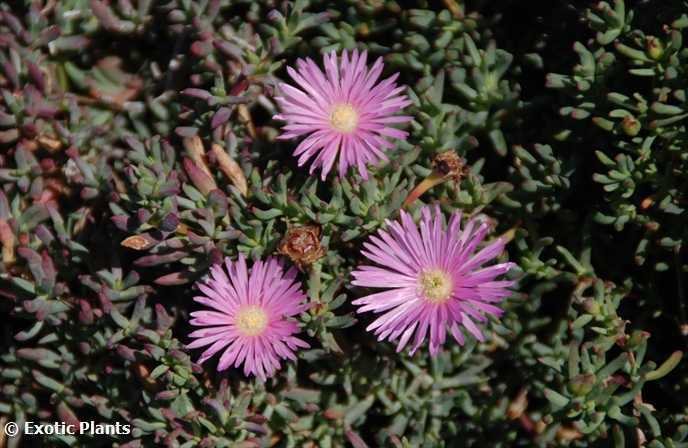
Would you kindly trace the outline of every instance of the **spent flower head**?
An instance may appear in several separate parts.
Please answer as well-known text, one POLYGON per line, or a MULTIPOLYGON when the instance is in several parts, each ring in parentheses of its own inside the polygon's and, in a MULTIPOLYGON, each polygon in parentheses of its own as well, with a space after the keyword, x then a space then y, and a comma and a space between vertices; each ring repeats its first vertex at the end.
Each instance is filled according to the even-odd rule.
POLYGON ((460 345, 464 343, 463 328, 481 341, 485 338, 475 322, 486 322, 485 314, 500 316, 503 311, 492 304, 510 295, 509 287, 513 285, 513 281, 495 279, 507 272, 514 264, 509 262, 482 267, 503 252, 505 242, 501 238, 476 251, 487 234, 489 225, 472 218, 461 229, 461 213, 453 213, 446 228, 439 207, 434 208, 434 217, 431 207, 423 207, 420 226, 416 225, 408 213, 401 211, 401 222, 387 222, 388 230, 381 230, 366 243, 362 254, 379 266, 363 265, 353 271, 353 285, 386 289, 354 301, 359 313, 370 311, 382 314, 366 328, 378 335, 378 340, 398 340, 397 351, 401 351, 414 336, 411 353, 419 349, 429 332, 430 352, 434 356, 444 343, 448 329, 460 345))
POLYGON ((324 57, 325 74, 310 58, 297 60, 297 70, 291 67, 286 69, 299 88, 283 83, 278 84, 282 95, 276 98, 283 112, 274 118, 288 122, 279 138, 284 139, 307 136, 296 148, 294 155, 299 156, 298 163, 300 167, 313 157, 310 173, 320 166, 322 180, 326 177, 338 157, 338 172, 340 177, 344 176, 350 166, 356 166, 361 176, 366 179, 368 175, 366 165, 387 159, 383 149, 394 147, 386 138, 406 139, 407 133, 391 126, 410 121, 412 117, 395 114, 411 103, 403 93, 405 87, 396 85, 397 74, 378 82, 383 69, 382 58, 378 58, 369 70, 366 65, 368 52, 355 50, 350 53, 345 50, 339 59, 334 51, 324 57))
POLYGON ((320 242, 321 227, 315 225, 305 225, 292 227, 288 229, 278 248, 278 252, 287 257, 300 268, 304 269, 325 255, 325 251, 320 242))

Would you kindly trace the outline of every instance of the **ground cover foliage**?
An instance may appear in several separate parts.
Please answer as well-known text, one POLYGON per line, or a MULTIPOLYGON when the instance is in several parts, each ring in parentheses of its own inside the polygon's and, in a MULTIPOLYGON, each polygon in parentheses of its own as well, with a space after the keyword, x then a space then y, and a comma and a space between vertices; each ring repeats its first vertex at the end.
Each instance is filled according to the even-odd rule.
MULTIPOLYGON (((48 446, 149 446, 268 447, 613 446, 688 447, 688 369, 681 359, 688 340, 688 133, 688 52, 683 43, 688 27, 688 4, 683 1, 533 2, 511 1, 305 1, 67 0, 3 3, 0 8, 0 303, 3 315, 0 384, 1 421, 121 422, 133 426, 128 436, 55 436, 44 439, 48 446), (404 208, 418 221, 425 204, 439 205, 446 218, 456 210, 490 223, 490 237, 508 241, 500 260, 516 263, 507 277, 516 281, 512 295, 499 304, 505 313, 480 325, 486 337, 482 342, 467 334, 464 347, 449 338, 435 358, 425 345, 412 356, 364 330, 375 317, 357 313, 353 301, 371 292, 351 284, 351 272, 363 261, 362 244, 404 208), (298 58, 311 57, 320 65, 324 54, 357 49, 384 60, 384 77, 399 71, 398 84, 407 86, 408 139, 395 141, 387 162, 369 166, 367 181, 354 168, 341 178, 334 170, 323 180, 297 164, 295 140, 279 140, 277 87, 298 58), (311 308, 298 317, 302 338, 310 345, 264 382, 235 369, 216 372, 216 358, 197 365, 200 350, 188 349, 191 313, 200 309, 194 284, 226 256, 236 260, 240 253, 252 261, 278 255, 296 268, 311 308), (410 194, 424 181, 433 186, 419 195, 410 194)), ((0 438, 2 447, 32 443, 30 437, 0 438)))

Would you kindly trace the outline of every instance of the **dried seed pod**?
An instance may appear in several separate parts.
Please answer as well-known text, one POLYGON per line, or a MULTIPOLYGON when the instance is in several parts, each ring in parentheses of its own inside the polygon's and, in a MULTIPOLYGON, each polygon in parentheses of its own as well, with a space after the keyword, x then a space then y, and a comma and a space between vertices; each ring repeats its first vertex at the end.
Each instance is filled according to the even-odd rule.
POLYGON ((432 162, 433 169, 440 174, 444 176, 445 179, 453 179, 457 181, 461 180, 466 174, 467 169, 465 160, 454 151, 450 149, 450 151, 443 152, 435 156, 432 162))
POLYGON ((432 162, 433 170, 425 179, 418 184, 405 200, 402 207, 406 207, 412 203, 423 194, 430 189, 446 181, 451 179, 458 183, 466 174, 467 170, 465 160, 458 155, 455 151, 451 150, 436 155, 432 162))
POLYGON ((324 256, 325 252, 320 243, 320 236, 321 230, 319 226, 315 225, 305 225, 305 226, 291 227, 287 232, 282 240, 278 249, 279 253, 286 256, 300 268, 303 269, 324 256))

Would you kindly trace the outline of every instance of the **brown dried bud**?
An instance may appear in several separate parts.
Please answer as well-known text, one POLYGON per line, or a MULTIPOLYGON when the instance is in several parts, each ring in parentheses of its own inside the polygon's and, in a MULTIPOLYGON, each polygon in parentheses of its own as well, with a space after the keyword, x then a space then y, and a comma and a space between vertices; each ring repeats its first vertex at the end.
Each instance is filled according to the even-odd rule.
POLYGON ((561 426, 556 433, 556 438, 562 443, 567 443, 581 438, 584 435, 573 426, 561 426))
POLYGON ((444 178, 450 178, 459 181, 467 172, 467 168, 464 159, 459 156, 455 151, 450 150, 436 155, 432 163, 433 169, 437 172, 444 176, 444 178))
POLYGON ((37 139, 38 144, 44 149, 50 153, 54 153, 62 149, 63 145, 61 141, 53 136, 47 135, 40 135, 37 139))
POLYGON ((0 219, 0 244, 2 247, 2 260, 6 265, 10 265, 14 263, 16 259, 15 255, 15 251, 16 239, 13 231, 8 222, 3 219, 0 219))
POLYGON ((523 388, 519 391, 517 396, 512 400, 507 409, 507 416, 510 420, 514 420, 520 418, 526 410, 528 406, 528 402, 527 389, 523 388))
POLYGON ((203 144, 201 140, 197 135, 193 137, 188 137, 183 139, 183 144, 189 156, 198 167, 205 172, 206 175, 212 178, 213 177, 211 172, 207 166, 205 160, 205 152, 203 144))
POLYGON ((301 269, 305 268, 317 260, 324 256, 325 252, 320 243, 320 230, 319 226, 313 225, 304 225, 306 226, 294 227, 289 229, 282 240, 278 249, 279 253, 288 257, 301 269))
POLYGON ((145 233, 140 235, 133 235, 128 237, 121 242, 121 246, 133 249, 139 251, 147 250, 158 242, 145 233))
POLYGON ((257 135, 257 131, 252 119, 252 117, 248 108, 245 104, 239 104, 237 108, 240 121, 247 126, 248 131, 250 136, 255 139, 257 135))
POLYGON ((237 162, 233 160, 221 146, 213 143, 211 150, 215 157, 220 170, 229 178, 234 185, 241 193, 245 197, 248 193, 248 187, 246 178, 241 168, 237 162))
POLYGON ((646 210, 650 208, 654 203, 654 201, 652 197, 646 197, 646 198, 642 200, 640 204, 640 208, 643 210, 646 210))
POLYGON ((150 378, 150 371, 147 366, 139 362, 134 363, 130 366, 134 372, 141 382, 146 390, 151 391, 157 391, 158 388, 155 379, 150 378))
POLYGON ((436 155, 432 162, 433 171, 408 194, 407 198, 403 202, 402 207, 407 207, 428 190, 446 181, 451 179, 458 183, 467 173, 467 170, 464 159, 459 156, 455 151, 451 150, 436 155))

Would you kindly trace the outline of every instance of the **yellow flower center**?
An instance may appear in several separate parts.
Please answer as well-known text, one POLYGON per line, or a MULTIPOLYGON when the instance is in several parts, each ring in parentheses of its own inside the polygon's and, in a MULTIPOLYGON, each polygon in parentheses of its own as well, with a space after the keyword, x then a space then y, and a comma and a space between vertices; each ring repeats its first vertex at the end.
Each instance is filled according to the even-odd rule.
POLYGON ((336 130, 343 133, 350 133, 356 129, 359 119, 358 113, 352 105, 347 103, 343 103, 335 106, 330 115, 330 125, 336 130))
POLYGON ((451 297, 453 289, 453 283, 451 277, 448 273, 438 269, 428 270, 420 274, 419 283, 420 287, 426 299, 430 302, 440 304, 445 302, 451 297))
POLYGON ((268 317, 264 310, 257 306, 250 306, 239 310, 236 316, 235 324, 238 330, 246 336, 255 336, 261 334, 267 326, 268 321, 268 317))

